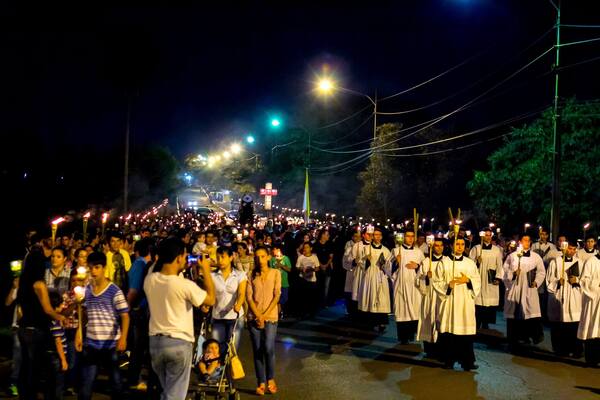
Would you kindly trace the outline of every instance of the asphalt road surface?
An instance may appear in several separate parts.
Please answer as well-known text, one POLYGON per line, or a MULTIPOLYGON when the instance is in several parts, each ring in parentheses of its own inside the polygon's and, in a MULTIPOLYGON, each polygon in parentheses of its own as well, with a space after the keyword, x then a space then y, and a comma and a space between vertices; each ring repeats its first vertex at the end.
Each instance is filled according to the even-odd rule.
MULTIPOLYGON (((503 334, 505 330, 502 319, 482 336, 476 346, 476 356, 479 370, 464 373, 457 365, 455 371, 443 370, 438 362, 423 358, 419 344, 399 345, 395 338, 395 329, 392 322, 384 335, 356 328, 345 316, 343 306, 339 305, 323 311, 313 320, 283 321, 279 326, 276 348, 276 378, 279 388, 279 394, 265 396, 272 399, 306 400, 319 399, 343 400, 362 399, 583 399, 600 398, 600 369, 585 368, 583 360, 555 358, 549 350, 549 331, 539 349, 525 356, 515 356, 506 352, 503 334)), ((247 330, 243 335, 240 353, 247 377, 237 383, 242 398, 259 398, 253 394, 256 386, 250 343, 247 330)), ((2 382, 6 382, 7 369, 3 368, 2 382)), ((93 398, 108 399, 106 395, 99 393, 93 398)))

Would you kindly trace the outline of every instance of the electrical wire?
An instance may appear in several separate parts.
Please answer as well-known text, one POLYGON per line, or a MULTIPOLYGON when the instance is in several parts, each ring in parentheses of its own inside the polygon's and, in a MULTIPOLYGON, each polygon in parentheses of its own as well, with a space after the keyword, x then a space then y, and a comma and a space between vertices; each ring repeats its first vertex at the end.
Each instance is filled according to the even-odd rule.
POLYGON ((374 114, 372 113, 364 121, 349 133, 339 138, 329 141, 320 141, 312 140, 312 142, 321 145, 326 145, 332 143, 338 142, 353 135, 354 134, 368 122, 372 119, 374 114))
POLYGON ((591 62, 595 61, 600 60, 600 56, 599 56, 597 57, 596 57, 588 59, 575 63, 564 66, 559 66, 561 67, 556 68, 556 71, 560 71, 574 67, 591 62))
POLYGON ((404 94, 414 90, 431 82, 443 76, 464 65, 476 58, 482 55, 485 52, 481 52, 472 56, 458 64, 435 76, 422 82, 404 90, 389 96, 383 98, 378 101, 379 103, 384 101, 404 94))
POLYGON ((394 112, 377 112, 378 115, 402 115, 424 110, 434 106, 440 104, 465 92, 478 85, 485 80, 499 72, 503 68, 511 61, 519 57, 524 53, 537 44, 552 32, 555 28, 554 25, 546 31, 521 51, 509 59, 504 61, 500 67, 489 73, 480 79, 466 87, 442 99, 421 107, 418 107, 413 109, 394 112))
POLYGON ((336 174, 345 171, 358 165, 362 163, 370 158, 371 154, 367 154, 369 155, 364 155, 359 158, 355 161, 348 165, 340 169, 339 169, 332 171, 321 172, 317 171, 312 173, 313 175, 318 176, 323 176, 336 174))
POLYGON ((351 115, 335 122, 319 127, 313 129, 318 130, 327 129, 345 122, 353 118, 361 113, 367 109, 371 108, 372 106, 373 105, 369 104, 368 105, 351 115))
POLYGON ((600 28, 600 25, 591 25, 573 24, 560 24, 561 27, 576 28, 600 28))
POLYGON ((574 45, 583 44, 593 42, 600 41, 600 37, 596 38, 595 38, 577 41, 565 43, 560 44, 558 47, 564 47, 574 45))
POLYGON ((390 157, 410 157, 423 156, 436 155, 458 150, 460 150, 471 147, 481 144, 496 140, 513 134, 513 132, 503 134, 494 137, 469 144, 453 148, 435 151, 423 153, 403 154, 388 154, 382 153, 383 156, 390 157))
POLYGON ((500 127, 513 122, 527 118, 540 113, 548 109, 548 106, 543 106, 545 107, 526 113, 522 114, 518 116, 512 117, 500 122, 495 123, 479 129, 473 131, 447 138, 425 143, 414 145, 381 150, 384 151, 397 151, 425 147, 459 139, 477 134, 486 131, 500 127))
POLYGON ((373 152, 368 152, 370 153, 360 155, 344 162, 324 167, 311 167, 311 169, 316 171, 321 170, 326 170, 335 169, 341 166, 342 166, 346 165, 356 160, 360 159, 364 157, 368 157, 373 152))
MULTIPOLYGON (((328 153, 339 154, 363 153, 372 150, 374 151, 388 146, 401 140, 408 138, 433 126, 443 120, 474 105, 479 100, 521 72, 529 67, 540 59, 554 49, 554 45, 546 50, 522 67, 488 89, 482 93, 451 112, 442 115, 434 119, 429 123, 422 127, 410 133, 386 143, 373 147, 357 150, 348 150, 344 151, 323 149, 318 147, 310 146, 315 150, 328 153)), ((402 131, 395 131, 388 134, 396 134, 402 131)))

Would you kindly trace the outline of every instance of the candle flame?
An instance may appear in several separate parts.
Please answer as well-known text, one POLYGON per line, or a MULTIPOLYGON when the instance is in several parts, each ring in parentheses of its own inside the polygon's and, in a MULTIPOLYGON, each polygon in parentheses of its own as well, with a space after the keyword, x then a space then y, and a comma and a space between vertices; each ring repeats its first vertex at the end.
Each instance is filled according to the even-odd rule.
POLYGON ((66 220, 62 217, 61 217, 59 218, 58 218, 52 221, 52 225, 57 225, 66 220))

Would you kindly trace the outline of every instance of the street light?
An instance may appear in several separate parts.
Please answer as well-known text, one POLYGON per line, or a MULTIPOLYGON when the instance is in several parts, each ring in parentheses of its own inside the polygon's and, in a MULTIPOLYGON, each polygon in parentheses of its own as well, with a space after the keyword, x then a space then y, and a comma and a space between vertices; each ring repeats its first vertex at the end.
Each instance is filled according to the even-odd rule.
POLYGON ((329 95, 334 90, 342 91, 348 93, 366 98, 372 104, 374 108, 373 115, 374 119, 373 130, 373 138, 376 139, 377 119, 377 95, 375 95, 375 99, 368 95, 360 92, 337 85, 331 78, 325 77, 321 77, 317 82, 316 89, 320 94, 325 95, 329 95))
POLYGON ((280 119, 276 118, 272 118, 270 123, 273 128, 277 128, 281 126, 281 122, 280 119))
POLYGON ((255 140, 254 136, 250 135, 249 134, 246 138, 246 142, 249 144, 253 144, 255 141, 255 140))
POLYGON ((231 145, 230 149, 232 153, 237 155, 237 154, 241 153, 242 149, 242 147, 239 143, 235 143, 231 145))

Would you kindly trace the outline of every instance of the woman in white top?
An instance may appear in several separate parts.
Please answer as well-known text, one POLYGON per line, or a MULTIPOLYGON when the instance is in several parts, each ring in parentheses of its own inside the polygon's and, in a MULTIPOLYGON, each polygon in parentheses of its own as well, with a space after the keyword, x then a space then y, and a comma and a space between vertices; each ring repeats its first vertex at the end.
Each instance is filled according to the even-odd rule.
POLYGON ((235 325, 235 341, 236 351, 239 347, 239 343, 244 324, 244 311, 243 307, 245 300, 247 280, 246 273, 232 267, 233 261, 233 249, 222 246, 217 249, 217 262, 218 270, 211 273, 215 288, 216 302, 212 309, 212 338, 218 341, 224 350, 223 345, 229 342, 234 331, 235 325))

